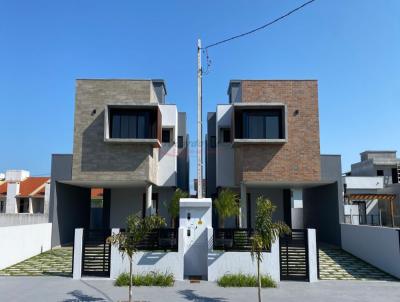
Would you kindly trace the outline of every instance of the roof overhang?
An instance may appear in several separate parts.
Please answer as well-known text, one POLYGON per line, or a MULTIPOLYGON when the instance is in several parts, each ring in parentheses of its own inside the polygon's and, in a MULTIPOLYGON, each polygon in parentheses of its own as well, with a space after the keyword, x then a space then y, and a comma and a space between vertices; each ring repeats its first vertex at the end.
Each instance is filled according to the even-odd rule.
POLYGON ((243 182, 247 187, 256 188, 310 188, 322 186, 332 184, 336 182, 337 181, 302 181, 296 182, 290 181, 292 182, 281 181, 283 182, 277 181, 278 182, 270 181, 245 181, 243 182))
POLYGON ((144 180, 131 180, 127 181, 109 180, 65 180, 63 181, 57 181, 60 183, 81 187, 88 188, 132 188, 145 187, 145 186, 150 183, 144 180))
POLYGON ((394 201, 396 198, 396 194, 346 194, 345 197, 346 197, 350 200, 354 201, 358 200, 360 201, 371 200, 375 200, 394 201))

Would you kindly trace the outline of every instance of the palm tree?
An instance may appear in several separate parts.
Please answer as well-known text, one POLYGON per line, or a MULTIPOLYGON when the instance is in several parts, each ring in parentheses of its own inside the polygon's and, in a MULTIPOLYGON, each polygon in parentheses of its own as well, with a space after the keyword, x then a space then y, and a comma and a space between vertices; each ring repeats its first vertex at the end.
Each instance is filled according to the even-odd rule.
POLYGON ((113 245, 118 247, 123 256, 127 255, 129 259, 130 268, 129 275, 130 279, 129 286, 129 302, 133 301, 132 300, 132 271, 133 257, 137 249, 138 244, 143 240, 144 240, 147 234, 154 229, 165 226, 165 220, 159 216, 151 216, 143 218, 139 217, 135 215, 130 215, 127 219, 127 225, 126 232, 122 232, 117 234, 113 234, 107 238, 107 242, 113 245))
POLYGON ((288 234, 292 231, 285 223, 280 221, 274 222, 272 220, 272 215, 276 208, 269 199, 267 199, 262 196, 257 198, 256 204, 257 208, 255 224, 255 232, 252 238, 252 250, 251 254, 254 260, 255 256, 257 263, 258 294, 258 301, 261 302, 261 283, 260 264, 263 259, 263 251, 270 250, 272 245, 279 236, 283 234, 288 234))
POLYGON ((179 212, 180 208, 179 201, 181 198, 186 198, 190 195, 188 193, 178 188, 177 188, 174 193, 171 200, 170 204, 168 208, 168 211, 171 217, 171 227, 174 228, 175 228, 175 222, 176 220, 179 216, 179 212))
POLYGON ((239 215, 240 212, 239 203, 238 204, 239 199, 237 194, 229 189, 223 189, 219 194, 217 199, 214 202, 215 207, 217 211, 219 219, 219 224, 220 228, 224 228, 224 225, 225 219, 231 217, 239 215))

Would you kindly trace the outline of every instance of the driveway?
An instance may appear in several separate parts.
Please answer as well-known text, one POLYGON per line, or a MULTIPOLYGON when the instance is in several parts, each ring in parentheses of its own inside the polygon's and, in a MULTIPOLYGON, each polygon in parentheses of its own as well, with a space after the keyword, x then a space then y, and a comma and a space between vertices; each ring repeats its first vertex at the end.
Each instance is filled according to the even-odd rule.
MULTIPOLYGON (((11 277, 0 277, 0 301, 60 301, 64 302, 91 301, 127 301, 127 288, 114 287, 111 280, 94 280, 96 279, 78 281, 63 277, 11 277)), ((281 282, 278 289, 266 289, 262 291, 264 301, 273 302, 299 302, 303 301, 312 302, 357 302, 375 302, 380 301, 391 302, 400 301, 400 283, 387 281, 322 281, 312 284, 300 282, 281 282)), ((174 287, 168 288, 149 288, 143 287, 134 289, 134 301, 198 301, 213 302, 236 301, 257 301, 257 293, 256 288, 220 288, 215 283, 203 282, 195 284, 183 281, 176 283, 174 287)))

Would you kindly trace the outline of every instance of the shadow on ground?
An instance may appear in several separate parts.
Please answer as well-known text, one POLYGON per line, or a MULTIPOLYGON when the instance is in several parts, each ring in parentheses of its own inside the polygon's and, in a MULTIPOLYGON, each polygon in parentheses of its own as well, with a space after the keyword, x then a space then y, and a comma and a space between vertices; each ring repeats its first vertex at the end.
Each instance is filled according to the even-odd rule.
POLYGON ((194 290, 180 290, 178 293, 182 295, 186 300, 191 301, 211 302, 221 302, 228 301, 227 299, 220 297, 209 297, 203 296, 196 294, 194 290))

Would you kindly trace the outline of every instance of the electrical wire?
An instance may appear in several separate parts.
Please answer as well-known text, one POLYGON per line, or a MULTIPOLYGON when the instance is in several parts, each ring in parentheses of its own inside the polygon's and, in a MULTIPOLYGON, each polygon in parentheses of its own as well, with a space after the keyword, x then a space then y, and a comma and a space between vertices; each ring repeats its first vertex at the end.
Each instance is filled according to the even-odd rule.
POLYGON ((212 47, 214 47, 221 44, 226 43, 235 39, 237 39, 256 32, 265 28, 287 17, 297 11, 301 9, 315 1, 316 0, 311 0, 299 6, 285 14, 261 26, 247 32, 233 36, 229 38, 219 41, 204 47, 202 49, 206 50, 212 47))

